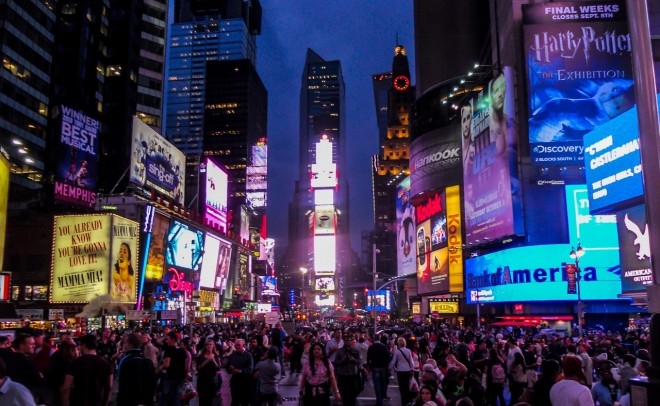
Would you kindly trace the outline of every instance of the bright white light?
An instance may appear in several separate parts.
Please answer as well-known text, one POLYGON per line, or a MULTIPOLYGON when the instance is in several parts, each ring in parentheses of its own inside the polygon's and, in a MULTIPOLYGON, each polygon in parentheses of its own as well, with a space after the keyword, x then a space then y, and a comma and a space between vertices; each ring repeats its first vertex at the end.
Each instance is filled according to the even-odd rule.
POLYGON ((321 295, 316 295, 315 300, 315 304, 318 306, 334 306, 335 304, 335 295, 328 295, 324 297, 319 296, 321 295))
POLYGON ((329 235, 325 236, 314 236, 314 271, 317 273, 334 273, 336 268, 336 237, 333 235, 329 235))
POLYGON ((323 205, 334 205, 334 189, 314 189, 314 203, 316 206, 323 205))
POLYGON ((335 229, 335 213, 334 206, 330 205, 326 205, 322 206, 315 206, 315 217, 314 234, 319 235, 336 234, 335 229))

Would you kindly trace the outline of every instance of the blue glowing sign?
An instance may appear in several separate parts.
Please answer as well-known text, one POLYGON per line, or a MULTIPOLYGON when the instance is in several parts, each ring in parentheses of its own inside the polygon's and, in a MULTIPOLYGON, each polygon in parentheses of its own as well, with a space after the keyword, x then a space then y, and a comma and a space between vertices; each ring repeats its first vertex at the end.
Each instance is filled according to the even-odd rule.
MULTIPOLYGON (((523 302, 528 301, 575 301, 578 297, 567 293, 566 263, 573 263, 569 255, 572 245, 564 244, 556 244, 513 248, 466 260, 466 295, 467 303, 523 302)), ((580 267, 582 271, 582 279, 580 283, 581 296, 583 300, 614 300, 621 292, 621 284, 619 258, 617 250, 598 250, 586 248, 585 254, 580 261, 580 267)))
MULTIPOLYGON (((391 310, 391 294, 390 290, 378 290, 376 294, 376 311, 387 311, 391 310)), ((372 303, 373 299, 373 290, 368 290, 367 299, 367 304, 364 309, 367 311, 373 311, 373 307, 372 303)))
POLYGON ((642 171, 639 140, 639 126, 637 116, 637 108, 635 107, 619 116, 602 126, 584 136, 585 158, 585 172, 591 206, 591 212, 601 212, 617 208, 621 203, 640 198, 643 194, 642 171))
POLYGON ((612 250, 618 253, 619 246, 618 241, 617 220, 616 215, 590 215, 590 208, 589 193, 585 185, 572 185, 565 186, 566 190, 567 216, 570 241, 572 246, 577 246, 578 242, 585 248, 601 252, 607 250, 612 250))

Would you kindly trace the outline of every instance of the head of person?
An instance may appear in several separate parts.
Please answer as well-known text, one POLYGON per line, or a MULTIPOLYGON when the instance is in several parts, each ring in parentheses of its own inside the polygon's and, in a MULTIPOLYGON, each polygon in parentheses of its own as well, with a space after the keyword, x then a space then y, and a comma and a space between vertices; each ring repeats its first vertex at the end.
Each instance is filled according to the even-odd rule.
POLYGON ((86 334, 80 338, 80 350, 84 353, 92 351, 96 351, 96 350, 98 346, 97 337, 91 334, 86 334))
POLYGON ((355 337, 354 335, 349 334, 345 336, 344 341, 344 346, 347 348, 352 348, 354 347, 356 342, 355 337))
POLYGON ((179 343, 179 339, 176 333, 171 331, 170 331, 166 334, 165 339, 166 346, 167 345, 173 347, 177 346, 179 343))
POLYGON ((470 137, 471 132, 472 112, 472 107, 468 104, 461 106, 461 126, 463 139, 468 140, 470 137))
POLYGON ((576 356, 568 355, 562 356, 562 369, 565 377, 580 381, 586 381, 582 368, 582 363, 581 359, 576 356))
POLYGON ((634 355, 630 354, 626 354, 623 358, 624 365, 627 364, 631 367, 634 367, 636 364, 637 363, 637 359, 634 355))
POLYGON ((33 332, 32 335, 34 338, 36 348, 37 347, 41 347, 44 341, 44 333, 41 331, 37 330, 33 332))
POLYGON ((333 339, 340 341, 342 338, 342 330, 340 329, 336 329, 333 335, 333 339))
POLYGON ((130 276, 134 275, 134 271, 132 265, 132 256, 130 247, 126 242, 121 242, 119 250, 117 260, 114 266, 115 272, 120 275, 120 269, 127 269, 130 276))
POLYGON ((61 344, 58 351, 61 351, 62 356, 65 362, 65 363, 77 358, 78 354, 78 348, 75 343, 66 341, 61 344))
POLYGON ((275 360, 278 358, 278 348, 274 346, 270 346, 268 349, 267 354, 268 359, 275 360))
POLYGON ((542 377, 547 377, 549 380, 554 381, 556 377, 560 374, 561 368, 558 361, 553 359, 547 359, 542 361, 541 365, 542 377))
POLYGON ((35 350, 35 341, 33 336, 24 334, 20 334, 16 336, 14 341, 13 346, 16 352, 22 353, 28 355, 32 355, 35 350))
POLYGON ((405 338, 401 337, 396 340, 398 348, 405 348, 407 344, 405 338))
POLYGON ((134 333, 130 333, 122 337, 122 339, 123 347, 125 351, 131 351, 129 350, 139 349, 141 346, 142 341, 140 336, 138 334, 134 333))
POLYGON ((505 90, 506 88, 505 83, 505 79, 504 75, 500 75, 491 82, 490 88, 492 108, 495 112, 501 113, 503 111, 505 98, 505 90))
POLYGON ((315 359, 326 359, 326 357, 325 350, 323 346, 320 342, 316 342, 311 345, 309 352, 310 350, 310 363, 315 359))
POLYGON ((9 348, 11 345, 11 341, 10 343, 9 337, 5 336, 0 336, 0 348, 9 348))
POLYGON ((433 401, 435 396, 435 392, 431 386, 427 385, 422 385, 419 391, 418 395, 418 399, 419 403, 424 403, 433 401))
POLYGON ((598 375, 600 376, 603 383, 611 384, 615 382, 614 376, 612 370, 616 365, 611 361, 607 360, 602 362, 598 368, 598 375))
POLYGON ((217 352, 215 342, 212 340, 214 339, 207 339, 204 344, 204 353, 211 353, 216 354, 217 352))
POLYGON ((245 349, 245 340, 241 339, 236 339, 234 345, 235 350, 239 352, 239 353, 244 351, 245 349))

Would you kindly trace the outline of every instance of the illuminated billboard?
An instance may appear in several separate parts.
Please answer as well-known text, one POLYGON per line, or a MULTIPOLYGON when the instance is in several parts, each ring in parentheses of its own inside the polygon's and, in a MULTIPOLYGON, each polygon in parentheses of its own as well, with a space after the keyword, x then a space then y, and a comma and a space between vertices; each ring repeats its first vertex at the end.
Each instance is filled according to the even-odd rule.
POLYGON ((327 294, 329 295, 316 295, 315 298, 315 304, 318 306, 334 306, 335 304, 335 295, 331 294, 327 294))
POLYGON ((137 117, 133 117, 130 174, 130 181, 143 188, 152 189, 169 197, 179 204, 183 204, 184 200, 185 184, 184 185, 186 159, 184 154, 150 127, 137 117))
POLYGON ((413 198, 430 190, 446 187, 461 179, 461 144, 459 136, 460 128, 459 124, 455 124, 431 130, 410 143, 410 194, 413 198))
POLYGON ((464 274, 462 248, 463 248, 462 239, 462 225, 460 193, 460 186, 452 186, 445 189, 447 241, 447 248, 449 260, 449 292, 455 293, 464 291, 463 274, 464 274))
POLYGON ((250 163, 246 169, 246 199, 249 205, 253 207, 266 207, 267 203, 267 147, 265 139, 252 146, 251 150, 250 163))
POLYGON ((6 231, 7 219, 8 198, 10 179, 10 169, 8 160, 0 153, 0 270, 3 269, 6 231))
MULTIPOLYGON (((376 293, 376 311, 391 311, 391 290, 378 290, 376 293)), ((366 298, 367 302, 365 306, 365 311, 373 311, 373 290, 368 290, 366 298)))
POLYGON ((336 237, 333 235, 325 235, 321 236, 314 236, 314 271, 317 273, 334 273, 336 269, 336 237))
POLYGON ((203 193, 204 199, 204 219, 206 224, 216 224, 226 230, 227 224, 228 188, 228 175, 220 166, 210 159, 206 157, 204 166, 205 180, 203 193))
POLYGON ((446 314, 455 314, 459 313, 459 303, 458 299, 454 298, 439 298, 435 297, 433 298, 429 298, 429 313, 446 314))
POLYGON ((134 303, 136 299, 138 259, 139 226, 136 222, 114 215, 87 215, 55 216, 54 221, 51 278, 49 293, 51 303, 86 303, 98 296, 109 295, 109 301, 127 303, 134 303))
POLYGON ((476 98, 470 99, 461 108, 464 159, 463 168, 465 220, 465 237, 467 245, 477 244, 522 232, 522 217, 520 184, 517 175, 515 111, 514 72, 510 67, 505 67, 503 72, 488 83, 487 90, 479 93, 476 98))
POLYGON ((96 189, 99 142, 98 138, 100 126, 100 122, 79 111, 74 110, 69 107, 63 105, 54 113, 59 115, 61 123, 59 141, 56 145, 57 160, 54 183, 54 198, 87 207, 94 207, 96 200, 96 189))
POLYGON ((625 0, 611 0, 606 2, 598 1, 567 2, 548 4, 522 5, 525 43, 529 102, 529 138, 532 164, 544 167, 546 171, 556 170, 556 177, 568 172, 571 166, 584 167, 584 136, 633 107, 635 103, 631 54, 632 46, 627 21, 625 0))
POLYGON ((320 142, 316 143, 316 162, 311 165, 311 171, 310 175, 312 188, 333 188, 337 186, 337 171, 336 164, 332 162, 333 154, 332 155, 333 145, 324 134, 320 142))
POLYGON ((645 292, 647 286, 653 284, 653 273, 651 265, 650 253, 649 225, 646 219, 645 205, 640 205, 621 211, 617 213, 617 224, 620 250, 619 255, 621 266, 622 293, 645 292))
POLYGON ((224 282, 228 276, 228 272, 231 256, 231 244, 210 233, 205 234, 203 259, 201 267, 200 284, 200 288, 216 289, 220 289, 224 287, 224 282))
POLYGON ((334 277, 330 276, 320 276, 322 277, 317 277, 315 280, 315 290, 320 291, 332 291, 336 289, 335 286, 334 277))
POLYGON ((152 224, 151 238, 149 241, 148 254, 147 252, 148 260, 145 275, 145 280, 161 281, 163 277, 165 262, 165 254, 166 250, 165 245, 166 238, 169 228, 170 222, 170 218, 158 212, 155 212, 152 224))
POLYGON ((411 203, 410 198, 410 177, 408 176, 396 186, 396 221, 397 243, 396 249, 397 251, 397 276, 412 274, 416 272, 415 265, 416 261, 415 250, 415 223, 414 208, 411 203))
POLYGON ((173 219, 167 236, 166 251, 166 271, 163 278, 164 283, 168 284, 172 291, 183 291, 189 294, 194 290, 199 289, 200 275, 200 270, 204 249, 204 236, 203 232, 177 220, 173 219))
POLYGON ((415 207, 415 217, 417 221, 416 233, 418 293, 425 293, 449 290, 449 261, 447 245, 448 238, 447 233, 447 220, 445 208, 445 194, 436 192, 429 197, 427 202, 415 207))
POLYGON ((315 219, 314 234, 317 235, 335 234, 335 213, 334 206, 326 206, 328 205, 321 206, 317 205, 315 208, 315 219))
POLYGON ((611 210, 623 206, 630 206, 631 202, 642 200, 643 193, 642 170, 639 140, 639 127, 637 117, 637 108, 635 107, 616 117, 584 136, 585 158, 585 170, 586 182, 589 189, 590 210, 596 213, 611 210))
POLYGON ((314 189, 314 204, 318 206, 327 205, 334 205, 334 189, 314 189))
MULTIPOLYGON (((577 301, 576 295, 567 293, 567 285, 566 264, 575 264, 569 256, 571 244, 554 244, 513 248, 473 258, 466 259, 466 295, 467 303, 521 302, 532 301, 577 301)), ((580 287, 582 300, 615 300, 621 292, 621 283, 618 253, 614 251, 591 251, 587 249, 580 262, 582 277, 580 287)))

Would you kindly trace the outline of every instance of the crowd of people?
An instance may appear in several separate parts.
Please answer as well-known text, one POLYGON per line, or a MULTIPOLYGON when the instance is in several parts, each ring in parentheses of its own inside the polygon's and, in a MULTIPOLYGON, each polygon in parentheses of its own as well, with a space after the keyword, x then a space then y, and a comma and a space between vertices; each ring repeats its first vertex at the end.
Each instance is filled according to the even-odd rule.
POLYGON ((195 396, 200 406, 219 406, 276 405, 281 402, 281 380, 287 373, 299 378, 299 403, 303 405, 328 406, 333 402, 354 406, 366 385, 373 385, 376 406, 391 404, 388 387, 391 378, 397 381, 401 406, 500 405, 578 405, 625 406, 630 404, 630 378, 644 375, 650 363, 648 336, 641 330, 611 333, 591 333, 582 338, 540 334, 534 329, 463 328, 431 324, 399 325, 374 336, 364 324, 333 328, 298 325, 287 333, 280 323, 270 326, 251 321, 244 323, 157 327, 116 331, 107 328, 77 338, 66 334, 57 336, 37 330, 19 331, 12 342, 0 335, 0 403, 4 405, 105 406, 184 405, 195 396))

